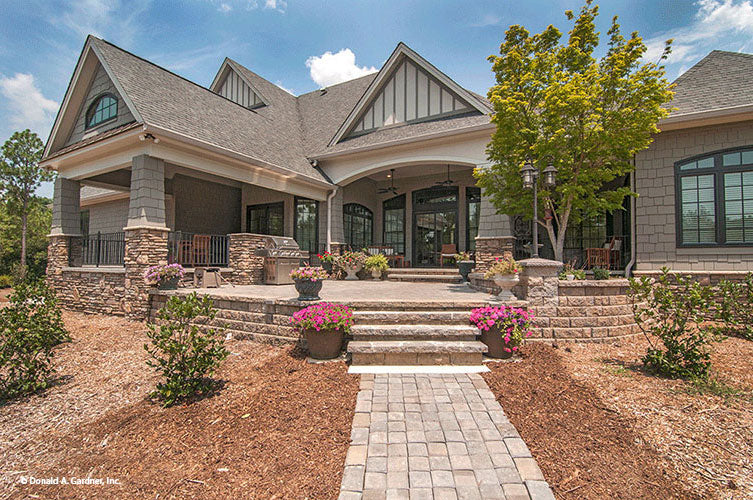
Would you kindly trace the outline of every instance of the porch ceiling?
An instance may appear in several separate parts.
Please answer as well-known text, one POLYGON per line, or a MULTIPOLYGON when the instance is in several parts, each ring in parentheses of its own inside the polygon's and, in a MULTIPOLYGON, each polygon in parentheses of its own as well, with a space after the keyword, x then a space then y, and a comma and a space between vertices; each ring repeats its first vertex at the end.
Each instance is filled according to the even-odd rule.
MULTIPOLYGON (((395 181, 401 178, 446 174, 447 172, 447 164, 433 164, 431 165, 421 165, 396 168, 395 173, 395 181)), ((378 182, 389 181, 390 169, 386 168, 385 170, 373 173, 366 177, 378 182)), ((468 166, 450 165, 450 172, 466 171, 470 169, 468 166)))

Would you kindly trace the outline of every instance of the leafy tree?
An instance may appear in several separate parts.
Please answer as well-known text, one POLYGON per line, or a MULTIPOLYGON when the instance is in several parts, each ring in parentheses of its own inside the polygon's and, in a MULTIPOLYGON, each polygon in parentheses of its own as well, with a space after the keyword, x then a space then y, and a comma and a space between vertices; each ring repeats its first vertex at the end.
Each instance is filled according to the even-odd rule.
POLYGON ((0 156, 0 193, 10 213, 21 217, 21 244, 20 263, 23 272, 26 268, 28 217, 31 203, 36 190, 40 185, 42 181, 51 181, 54 177, 54 173, 38 166, 43 154, 43 143, 36 134, 27 129, 12 134, 11 138, 3 144, 0 156))
MULTIPOLYGON (((51 199, 35 196, 30 199, 27 223, 27 267, 29 275, 37 277, 44 274, 47 260, 48 235, 51 227, 51 199)), ((6 203, 0 201, 0 275, 15 274, 20 262, 21 248, 21 242, 18 236, 21 232, 21 218, 17 215, 12 215, 9 211, 6 203)))
MULTIPOLYGON (((633 194, 628 187, 607 188, 606 184, 633 171, 631 159, 635 153, 650 146, 652 134, 658 133, 656 123, 670 112, 663 106, 672 98, 671 85, 664 77, 664 68, 657 63, 642 63, 647 48, 636 31, 625 39, 615 16, 609 29, 606 55, 597 60, 594 55, 600 40, 594 24, 599 9, 587 0, 576 19, 572 11, 566 11, 567 20, 575 20, 566 44, 561 44, 562 32, 550 25, 542 33, 531 35, 523 26, 511 25, 500 48, 500 56, 489 56, 497 81, 487 94, 494 107, 492 121, 497 127, 487 151, 492 166, 475 171, 478 181, 500 213, 511 215, 522 214, 532 218, 532 193, 523 189, 520 169, 529 157, 540 173, 550 160, 558 170, 556 188, 539 192, 539 214, 544 215, 535 222, 546 229, 557 260, 562 260, 566 232, 569 225, 604 212, 621 208, 624 198, 633 194)), ((659 62, 669 55, 671 43, 669 39, 659 62)))

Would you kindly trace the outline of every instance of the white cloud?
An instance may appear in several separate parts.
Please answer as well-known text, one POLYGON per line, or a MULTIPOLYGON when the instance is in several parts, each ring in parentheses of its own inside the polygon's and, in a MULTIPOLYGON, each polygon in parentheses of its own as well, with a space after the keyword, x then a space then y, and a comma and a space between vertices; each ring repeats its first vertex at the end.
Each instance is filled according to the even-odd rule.
POLYGON ((59 106, 57 102, 45 97, 36 85, 32 74, 17 73, 11 77, 0 76, 0 92, 4 99, 7 112, 7 118, 14 129, 23 129, 28 128, 35 132, 42 138, 46 139, 59 106))
POLYGON ((310 77, 321 87, 325 87, 363 76, 377 71, 376 67, 359 67, 355 61, 355 55, 349 48, 345 48, 334 54, 328 51, 320 56, 311 56, 306 61, 306 65, 310 70, 310 77))
POLYGON ((150 6, 150 0, 136 0, 124 2, 123 0, 73 0, 66 4, 68 8, 61 12, 56 9, 51 15, 51 22, 67 28, 82 37, 91 34, 123 44, 130 45, 140 32, 143 24, 143 16, 150 6))
POLYGON ((280 80, 275 81, 275 85, 282 89, 290 94, 295 96, 295 95, 294 91, 284 86, 280 80))
POLYGON ((486 14, 478 21, 469 25, 472 27, 481 28, 490 26, 499 25, 502 19, 498 16, 493 14, 486 14))
POLYGON ((219 11, 223 13, 227 13, 231 11, 232 11, 232 6, 226 3, 221 3, 219 7, 218 8, 219 11))
POLYGON ((213 45, 206 45, 198 48, 175 52, 170 52, 154 53, 149 55, 148 59, 174 72, 183 72, 192 69, 205 63, 215 62, 218 67, 223 58, 232 50, 242 48, 246 45, 234 39, 230 39, 213 45))
POLYGON ((277 10, 280 12, 284 13, 287 7, 287 0, 265 0, 264 9, 270 9, 277 10))
POLYGON ((753 3, 749 0, 698 0, 695 4, 698 8, 694 20, 690 25, 656 35, 645 40, 648 49, 643 60, 657 62, 663 50, 665 40, 670 38, 674 40, 671 54, 666 62, 667 67, 679 72, 672 76, 679 74, 693 62, 695 62, 713 49, 738 50, 751 50, 751 41, 746 38, 741 46, 740 36, 749 37, 753 34, 753 3))

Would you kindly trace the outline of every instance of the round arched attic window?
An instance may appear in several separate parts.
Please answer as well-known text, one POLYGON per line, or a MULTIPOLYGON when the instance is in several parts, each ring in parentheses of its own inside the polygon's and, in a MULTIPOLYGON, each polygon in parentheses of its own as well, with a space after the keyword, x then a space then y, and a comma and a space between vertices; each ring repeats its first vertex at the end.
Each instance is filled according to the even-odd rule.
POLYGON ((86 115, 86 127, 87 129, 116 118, 117 114, 118 102, 117 98, 111 94, 103 94, 94 101, 90 106, 86 115))

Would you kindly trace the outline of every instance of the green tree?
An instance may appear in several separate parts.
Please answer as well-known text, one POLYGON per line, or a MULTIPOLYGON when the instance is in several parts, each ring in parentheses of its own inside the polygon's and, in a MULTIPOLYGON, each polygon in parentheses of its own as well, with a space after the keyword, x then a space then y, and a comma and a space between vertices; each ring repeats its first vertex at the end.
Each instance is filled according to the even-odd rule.
MULTIPOLYGON (((42 197, 34 196, 30 199, 27 223, 27 268, 30 275, 38 277, 44 274, 46 266, 48 241, 47 237, 51 227, 51 199, 42 197)), ((20 263, 21 247, 21 241, 18 236, 21 232, 21 218, 17 215, 10 214, 6 203, 0 201, 0 275, 15 274, 20 263)))
POLYGON ((647 148, 658 131, 657 122, 670 112, 665 106, 673 95, 660 62, 668 57, 672 40, 668 40, 658 62, 641 62, 647 48, 636 31, 625 39, 615 16, 612 21, 605 55, 597 60, 593 55, 600 42, 594 23, 599 9, 588 0, 576 18, 572 11, 566 11, 567 20, 575 20, 566 44, 561 43, 562 33, 551 25, 539 34, 531 35, 523 26, 511 25, 500 48, 500 56, 489 56, 497 81, 487 94, 495 109, 491 119, 497 128, 486 151, 492 166, 476 169, 475 173, 480 185, 501 214, 533 216, 532 193, 523 189, 520 169, 528 158, 541 173, 550 160, 558 170, 556 188, 540 191, 538 224, 546 229, 557 260, 562 260, 566 232, 569 225, 604 212, 621 208, 624 198, 635 194, 627 187, 608 188, 606 184, 633 171, 632 158, 637 151, 647 148))
POLYGON ((3 144, 0 156, 0 195, 5 203, 10 214, 19 216, 21 220, 21 246, 20 261, 22 272, 26 270, 28 217, 32 200, 36 190, 40 185, 42 181, 49 181, 54 179, 54 173, 48 170, 40 168, 38 164, 42 157, 43 151, 43 142, 36 134, 27 130, 14 132, 10 138, 3 144))

